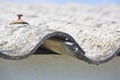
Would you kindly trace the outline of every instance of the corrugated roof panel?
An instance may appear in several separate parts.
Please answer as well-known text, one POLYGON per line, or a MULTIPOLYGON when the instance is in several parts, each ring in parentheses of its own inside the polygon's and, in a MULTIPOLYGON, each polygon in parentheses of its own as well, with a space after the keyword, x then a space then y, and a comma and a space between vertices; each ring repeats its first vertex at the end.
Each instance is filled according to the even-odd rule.
POLYGON ((61 5, 53 5, 43 4, 35 5, 9 4, 11 3, 3 4, 1 2, 1 8, 3 8, 0 12, 1 16, 0 17, 1 24, 0 33, 0 56, 7 59, 21 59, 27 57, 33 53, 35 53, 37 49, 45 48, 51 51, 61 54, 66 54, 77 58, 87 62, 89 63, 98 64, 106 62, 110 60, 114 57, 119 54, 120 51, 119 47, 120 37, 119 32, 120 34, 120 18, 119 14, 120 10, 120 6, 118 5, 109 5, 106 7, 105 5, 99 6, 80 5, 68 4, 60 6, 61 5), (15 14, 17 13, 19 12, 23 13, 24 17, 23 18, 30 24, 23 24, 24 22, 10 25, 9 23, 10 21, 15 19, 15 14), (5 8, 5 6, 10 6, 9 8, 5 8))

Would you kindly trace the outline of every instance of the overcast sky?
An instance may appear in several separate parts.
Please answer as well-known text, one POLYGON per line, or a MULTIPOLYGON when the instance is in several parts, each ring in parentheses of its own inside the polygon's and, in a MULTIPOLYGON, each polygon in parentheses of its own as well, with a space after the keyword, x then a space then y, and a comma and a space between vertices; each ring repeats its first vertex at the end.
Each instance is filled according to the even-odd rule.
MULTIPOLYGON (((61 3, 60 4, 64 3, 68 3, 72 2, 77 3, 81 3, 94 4, 108 3, 111 3, 120 4, 120 0, 8 0, 6 1, 12 2, 25 3, 32 3, 41 2, 54 3, 59 3, 57 4, 61 3)), ((1 1, 2 1, 3 0, 1 0, 1 1)))

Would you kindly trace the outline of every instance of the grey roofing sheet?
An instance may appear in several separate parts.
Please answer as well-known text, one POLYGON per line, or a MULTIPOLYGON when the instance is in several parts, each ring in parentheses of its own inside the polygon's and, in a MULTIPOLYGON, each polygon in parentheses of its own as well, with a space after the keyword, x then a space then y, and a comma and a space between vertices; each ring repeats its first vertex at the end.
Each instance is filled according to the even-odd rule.
POLYGON ((42 44, 42 47, 50 49, 55 52, 66 54, 70 55, 85 61, 89 63, 98 64, 106 62, 110 60, 117 55, 120 51, 119 47, 120 43, 120 14, 119 16, 120 10, 120 6, 118 5, 108 5, 96 6, 84 5, 74 4, 56 5, 44 4, 26 5, 20 4, 4 3, 0 3, 0 9, 1 7, 0 16, 0 56, 7 59, 14 59, 12 60, 22 59, 29 56, 37 50, 42 44), (24 15, 23 19, 29 23, 30 24, 19 24, 9 25, 10 21, 15 19, 16 12, 17 13, 23 13, 24 15), (51 48, 51 46, 53 47, 55 48, 51 48), (55 49, 57 46, 57 50, 55 49), (61 47, 62 45, 63 49, 61 47), (8 6, 10 7, 5 7, 8 6))

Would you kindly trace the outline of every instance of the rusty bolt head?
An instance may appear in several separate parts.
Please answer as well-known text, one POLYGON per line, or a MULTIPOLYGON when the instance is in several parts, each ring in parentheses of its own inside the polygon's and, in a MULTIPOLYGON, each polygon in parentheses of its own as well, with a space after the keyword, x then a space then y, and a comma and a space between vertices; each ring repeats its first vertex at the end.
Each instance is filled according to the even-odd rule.
POLYGON ((24 15, 20 14, 17 14, 18 18, 18 20, 21 20, 21 17, 24 15))
POLYGON ((30 24, 26 22, 22 20, 21 21, 21 17, 24 15, 20 14, 17 14, 18 19, 10 22, 10 25, 15 24, 30 24))

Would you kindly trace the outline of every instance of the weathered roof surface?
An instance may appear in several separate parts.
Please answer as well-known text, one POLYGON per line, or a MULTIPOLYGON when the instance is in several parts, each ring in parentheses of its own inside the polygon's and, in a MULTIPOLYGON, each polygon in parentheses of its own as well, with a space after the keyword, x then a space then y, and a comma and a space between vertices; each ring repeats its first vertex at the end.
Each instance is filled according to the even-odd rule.
MULTIPOLYGON (((97 64, 106 62, 110 60, 118 54, 120 50, 119 47, 120 43, 120 14, 119 16, 120 10, 120 6, 118 5, 110 5, 104 6, 106 5, 98 6, 81 5, 75 4, 55 5, 45 4, 25 5, 15 4, 5 3, 7 4, 0 3, 0 10, 1 8, 0 15, 0 39, 0 56, 7 59, 21 59, 27 57, 36 51, 44 42, 50 38, 54 39, 61 42, 64 42, 66 46, 67 47, 71 50, 73 50, 73 55, 72 56, 76 57, 89 63, 92 63, 97 64), (25 24, 21 24, 9 25, 10 21, 15 19, 15 14, 17 13, 23 13, 24 15, 24 20, 26 20, 30 25, 25 24), (73 44, 70 45, 66 44, 69 42, 73 44), (8 6, 10 7, 5 7, 8 6)), ((47 47, 51 49, 48 44, 47 47)))

